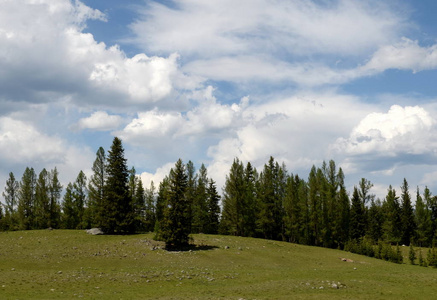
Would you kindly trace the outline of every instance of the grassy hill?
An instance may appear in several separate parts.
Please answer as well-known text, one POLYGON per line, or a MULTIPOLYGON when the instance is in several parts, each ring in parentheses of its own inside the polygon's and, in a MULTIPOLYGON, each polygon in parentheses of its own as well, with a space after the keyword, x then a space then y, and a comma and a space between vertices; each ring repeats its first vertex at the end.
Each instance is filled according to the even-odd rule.
POLYGON ((341 251, 259 239, 208 235, 194 235, 194 243, 198 246, 187 252, 169 252, 162 249, 163 245, 152 240, 152 234, 124 236, 91 236, 82 231, 54 230, 41 230, 0 233, 0 299, 138 299, 153 298, 176 299, 338 299, 418 299, 435 299, 437 292, 437 270, 404 264, 399 265, 341 251), (351 261, 341 261, 344 257, 351 261))

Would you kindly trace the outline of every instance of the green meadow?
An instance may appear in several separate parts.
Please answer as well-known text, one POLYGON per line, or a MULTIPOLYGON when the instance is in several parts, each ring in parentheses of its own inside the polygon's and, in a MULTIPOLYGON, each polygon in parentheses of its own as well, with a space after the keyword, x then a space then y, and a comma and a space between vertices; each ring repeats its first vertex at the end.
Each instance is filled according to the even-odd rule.
MULTIPOLYGON (((406 264, 395 264, 342 251, 260 239, 210 235, 193 235, 193 248, 183 252, 170 252, 163 249, 164 244, 152 240, 153 234, 91 236, 82 231, 70 230, 37 230, 39 231, 0 232, 0 299, 7 299, 181 299, 414 299, 435 299, 437 292, 437 270, 406 264)), ((408 249, 404 249, 407 263, 408 249)))

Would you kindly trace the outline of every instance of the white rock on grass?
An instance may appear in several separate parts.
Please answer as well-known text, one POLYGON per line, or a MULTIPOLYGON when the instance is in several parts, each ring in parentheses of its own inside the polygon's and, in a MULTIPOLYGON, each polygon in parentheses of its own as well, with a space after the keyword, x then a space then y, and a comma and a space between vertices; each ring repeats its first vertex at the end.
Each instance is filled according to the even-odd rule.
POLYGON ((102 230, 99 228, 90 228, 92 229, 88 229, 87 228, 86 233, 93 235, 100 235, 104 234, 102 230))

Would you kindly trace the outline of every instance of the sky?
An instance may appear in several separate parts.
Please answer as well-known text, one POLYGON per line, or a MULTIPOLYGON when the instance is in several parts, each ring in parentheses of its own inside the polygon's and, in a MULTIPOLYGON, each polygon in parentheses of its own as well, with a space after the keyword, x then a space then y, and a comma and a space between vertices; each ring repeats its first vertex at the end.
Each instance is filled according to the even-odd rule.
POLYGON ((57 167, 64 187, 82 170, 89 176, 99 146, 108 151, 115 135, 122 139, 129 167, 134 166, 146 187, 153 181, 158 184, 178 159, 193 162, 198 169, 203 162, 221 190, 234 158, 251 163, 260 171, 271 155, 280 163, 285 163, 289 172, 306 179, 312 166, 320 167, 323 161, 333 160, 343 169, 349 191, 364 177, 374 184, 371 192, 383 199, 390 184, 399 191, 404 177, 408 180, 411 195, 427 186, 437 195, 437 11, 437 2, 433 0, 293 0, 164 0, 160 1, 138 0, 0 0, 0 187, 2 191, 10 171, 20 180, 26 167, 33 167, 36 172, 57 167))

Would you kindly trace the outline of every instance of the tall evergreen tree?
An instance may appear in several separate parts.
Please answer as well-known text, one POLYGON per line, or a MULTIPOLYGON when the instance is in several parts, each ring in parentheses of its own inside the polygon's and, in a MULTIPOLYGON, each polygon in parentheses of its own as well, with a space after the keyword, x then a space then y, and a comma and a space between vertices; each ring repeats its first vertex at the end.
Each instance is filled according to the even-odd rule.
POLYGON ((437 197, 432 195, 432 194, 428 187, 426 187, 424 191, 423 197, 428 209, 429 209, 431 226, 430 234, 429 239, 432 244, 435 244, 436 240, 437 224, 437 197))
POLYGON ((358 188, 355 185, 351 201, 350 220, 350 239, 357 240, 364 236, 365 230, 364 212, 363 211, 362 200, 359 194, 358 188))
POLYGON ((156 202, 156 213, 155 217, 156 221, 155 226, 155 240, 163 240, 162 234, 162 230, 164 227, 165 218, 164 217, 165 211, 168 206, 170 194, 170 180, 169 176, 165 176, 165 177, 162 181, 159 186, 156 202))
POLYGON ((103 219, 101 225, 102 230, 107 233, 132 233, 134 230, 134 212, 132 200, 129 195, 129 188, 128 184, 129 172, 124 155, 124 149, 122 145, 122 141, 117 137, 115 137, 108 154, 106 169, 107 175, 104 188, 103 207, 103 219))
POLYGON ((4 221, 6 229, 13 229, 11 230, 17 229, 18 223, 17 214, 18 196, 19 188, 19 184, 14 175, 13 172, 9 172, 9 177, 6 182, 5 190, 2 194, 5 200, 5 211, 4 215, 5 215, 4 221))
POLYGON ((104 149, 100 147, 97 152, 95 161, 94 161, 92 169, 93 173, 88 184, 88 200, 86 213, 86 227, 101 227, 103 222, 104 214, 103 207, 104 189, 106 178, 106 157, 104 149))
POLYGON ((368 210, 368 216, 367 221, 368 219, 366 234, 368 236, 376 243, 378 240, 382 239, 382 228, 383 218, 382 205, 380 200, 378 198, 377 200, 371 199, 371 202, 370 207, 368 210))
MULTIPOLYGON (((431 216, 430 211, 420 194, 419 188, 417 188, 416 196, 415 211, 415 220, 417 225, 416 234, 416 241, 418 246, 422 247, 426 247, 431 246, 432 238, 431 240, 432 234, 432 229, 431 216)), ((429 194, 429 189, 428 192, 429 194)))
POLYGON ((135 232, 147 230, 146 229, 146 196, 145 191, 141 178, 138 178, 137 180, 135 193, 133 193, 133 200, 135 220, 135 232))
POLYGON ((401 243, 405 245, 409 245, 412 238, 414 238, 414 234, 416 229, 416 227, 413 208, 411 202, 411 198, 409 192, 409 187, 406 179, 404 177, 403 184, 401 187, 402 194, 401 195, 402 202, 401 209, 401 228, 402 232, 401 237, 401 243))
POLYGON ((43 229, 49 227, 50 211, 49 186, 49 174, 45 168, 39 173, 38 179, 36 183, 35 194, 35 220, 34 229, 43 229))
POLYGON ((337 221, 335 224, 336 240, 337 245, 341 248, 343 248, 345 243, 349 240, 350 216, 350 204, 349 199, 344 182, 344 173, 341 167, 338 172, 337 177, 339 188, 337 195, 337 205, 336 211, 334 217, 337 221))
POLYGON ((394 244, 398 244, 401 239, 401 227, 400 206, 398 198, 395 191, 390 184, 388 191, 385 201, 383 203, 383 208, 384 222, 382 226, 384 240, 390 243, 394 244))
POLYGON ((49 202, 48 223, 48 227, 53 228, 59 228, 60 224, 61 211, 60 208, 60 201, 62 190, 62 186, 59 181, 57 168, 56 167, 48 173, 48 190, 49 202))
POLYGON ((219 205, 220 197, 217 191, 216 185, 214 181, 210 179, 208 184, 207 193, 207 216, 208 222, 205 228, 205 233, 212 234, 218 234, 219 225, 220 207, 219 205))
POLYGON ((161 231, 162 231, 161 235, 165 243, 167 248, 178 249, 188 245, 189 243, 189 238, 191 223, 190 208, 191 204, 186 195, 188 184, 188 177, 183 163, 180 158, 176 163, 174 168, 170 172, 170 176, 168 200, 167 206, 165 207, 161 231))
POLYGON ((244 187, 244 169, 243 165, 238 158, 235 158, 230 169, 229 175, 227 175, 223 192, 223 203, 222 218, 220 224, 220 233, 234 235, 242 235, 242 203, 244 187))
POLYGON ((19 228, 24 230, 28 230, 34 228, 35 212, 35 195, 36 179, 36 175, 34 169, 27 167, 24 172, 20 184, 18 196, 18 206, 19 224, 19 228))
POLYGON ((74 207, 75 215, 77 216, 77 220, 74 228, 83 229, 87 227, 87 222, 85 218, 85 209, 88 190, 87 192, 87 179, 85 173, 81 170, 78 175, 73 185, 73 191, 72 196, 74 199, 74 207))
POLYGON ((150 186, 149 188, 145 190, 145 198, 144 227, 145 231, 153 231, 155 227, 156 219, 156 191, 155 186, 153 181, 151 181, 150 186))
MULTIPOLYGON (((204 233, 208 224, 208 216, 207 201, 208 193, 207 195, 208 183, 207 170, 203 163, 199 170, 198 174, 196 178, 197 182, 194 187, 194 195, 188 197, 188 194, 191 194, 191 190, 187 190, 187 197, 192 198, 192 210, 191 208, 192 216, 192 222, 191 233, 204 233)), ((190 172, 188 172, 188 180, 190 184, 190 172)))
POLYGON ((309 215, 310 235, 309 237, 310 245, 314 245, 319 246, 322 241, 321 229, 322 215, 321 190, 320 176, 318 176, 318 172, 315 166, 313 166, 310 172, 308 180, 308 193, 309 215))
POLYGON ((73 189, 73 184, 70 182, 67 186, 63 197, 62 208, 62 225, 61 227, 65 229, 75 229, 79 223, 78 218, 75 207, 73 192, 74 188, 73 189))

